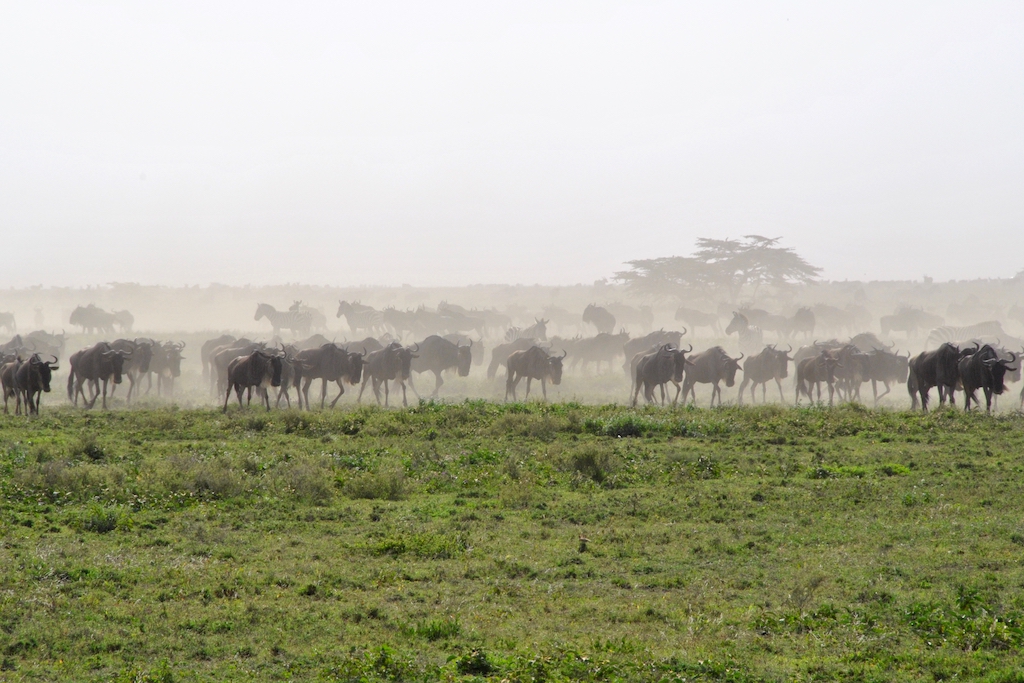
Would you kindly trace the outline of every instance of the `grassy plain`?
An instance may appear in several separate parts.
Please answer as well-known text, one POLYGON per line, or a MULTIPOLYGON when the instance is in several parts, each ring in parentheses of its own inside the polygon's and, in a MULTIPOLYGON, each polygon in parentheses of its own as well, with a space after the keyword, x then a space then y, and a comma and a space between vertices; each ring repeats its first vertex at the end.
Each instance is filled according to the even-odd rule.
POLYGON ((859 408, 630 409, 573 404, 499 404, 469 401, 387 411, 366 407, 314 413, 159 409, 101 413, 51 409, 35 420, 0 416, 0 680, 529 680, 916 681, 959 680, 1024 681, 1024 522, 1020 504, 1024 466, 1024 417, 940 411, 924 415, 859 408))

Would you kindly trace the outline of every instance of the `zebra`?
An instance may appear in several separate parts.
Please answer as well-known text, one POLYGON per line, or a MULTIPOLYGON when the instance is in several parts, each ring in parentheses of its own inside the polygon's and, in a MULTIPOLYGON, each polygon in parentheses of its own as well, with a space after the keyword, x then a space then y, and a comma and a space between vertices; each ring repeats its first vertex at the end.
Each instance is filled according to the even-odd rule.
POLYGON ((327 330, 327 321, 326 317, 321 311, 304 304, 301 300, 296 300, 288 309, 292 312, 308 312, 310 316, 311 324, 312 329, 319 330, 327 330))
POLYGON ((264 303, 259 303, 254 317, 257 321, 264 317, 271 323, 274 335, 278 335, 281 329, 287 329, 298 334, 309 335, 312 325, 312 316, 308 310, 288 311, 278 311, 271 305, 264 303))
POLYGON ((734 312, 732 320, 725 330, 726 335, 736 332, 738 335, 738 343, 741 352, 745 354, 754 354, 759 353, 764 349, 763 335, 762 331, 759 327, 750 326, 747 318, 742 313, 734 312))
POLYGON ((999 321, 987 321, 973 325, 961 327, 943 326, 932 329, 926 341, 926 348, 936 348, 947 342, 955 345, 974 340, 985 340, 1003 338, 1008 338, 999 321))
POLYGON ((522 338, 531 338, 543 341, 547 341, 546 326, 549 320, 541 318, 542 319, 535 318, 535 324, 525 328, 515 327, 511 327, 506 330, 504 338, 506 343, 510 343, 522 338))
POLYGON ((348 302, 340 299, 336 315, 337 319, 344 316, 353 333, 358 334, 360 330, 366 330, 371 336, 385 331, 383 316, 382 312, 358 302, 348 302))

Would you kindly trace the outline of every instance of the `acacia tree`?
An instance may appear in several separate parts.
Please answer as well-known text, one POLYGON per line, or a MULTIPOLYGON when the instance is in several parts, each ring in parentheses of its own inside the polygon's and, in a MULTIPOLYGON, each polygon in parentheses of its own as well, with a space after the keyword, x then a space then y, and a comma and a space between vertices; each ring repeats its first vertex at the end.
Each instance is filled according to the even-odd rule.
POLYGON ((731 301, 736 301, 745 287, 753 287, 753 295, 763 285, 779 285, 810 282, 817 278, 820 269, 809 264, 791 249, 778 246, 779 238, 768 238, 757 235, 748 235, 739 240, 698 238, 697 249, 692 256, 684 257, 679 256, 629 261, 630 270, 617 273, 615 277, 639 293, 658 295, 682 295, 695 292, 710 296, 726 291, 731 301))

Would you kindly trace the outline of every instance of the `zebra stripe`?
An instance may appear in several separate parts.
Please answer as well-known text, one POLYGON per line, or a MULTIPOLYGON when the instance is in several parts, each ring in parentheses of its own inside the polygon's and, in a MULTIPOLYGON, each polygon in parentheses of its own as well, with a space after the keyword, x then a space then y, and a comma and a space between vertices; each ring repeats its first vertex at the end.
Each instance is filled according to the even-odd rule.
POLYGON ((945 343, 957 344, 977 339, 1002 337, 1007 335, 998 321, 987 321, 975 325, 960 327, 944 326, 933 329, 927 338, 926 345, 938 347, 945 343))

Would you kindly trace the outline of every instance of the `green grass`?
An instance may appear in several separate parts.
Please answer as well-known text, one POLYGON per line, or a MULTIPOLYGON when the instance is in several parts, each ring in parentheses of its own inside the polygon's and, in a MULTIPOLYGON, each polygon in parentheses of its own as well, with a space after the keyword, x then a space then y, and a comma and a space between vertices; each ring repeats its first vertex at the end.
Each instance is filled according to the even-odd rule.
POLYGON ((843 406, 835 409, 770 407, 673 410, 573 404, 500 404, 474 401, 387 411, 366 407, 315 413, 160 409, 87 413, 51 408, 36 420, 0 416, 0 680, 188 681, 193 680, 594 680, 849 681, 1024 680, 1024 526, 1019 499, 1024 462, 1024 417, 939 411, 926 415, 843 406))

